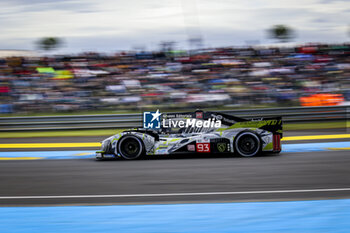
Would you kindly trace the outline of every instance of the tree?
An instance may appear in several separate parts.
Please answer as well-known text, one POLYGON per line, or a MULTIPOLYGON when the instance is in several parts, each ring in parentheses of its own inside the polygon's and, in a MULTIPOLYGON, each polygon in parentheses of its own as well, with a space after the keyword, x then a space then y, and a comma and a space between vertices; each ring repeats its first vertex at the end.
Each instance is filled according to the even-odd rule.
POLYGON ((162 52, 169 52, 173 50, 175 43, 174 41, 162 41, 160 44, 160 48, 162 52))
POLYGON ((46 37, 41 39, 37 42, 37 43, 40 49, 47 51, 55 49, 61 46, 62 44, 62 40, 60 38, 52 37, 46 37))
POLYGON ((281 42, 286 42, 292 39, 294 37, 293 33, 294 34, 292 29, 285 25, 275 25, 267 32, 269 32, 269 36, 274 39, 278 40, 281 42))

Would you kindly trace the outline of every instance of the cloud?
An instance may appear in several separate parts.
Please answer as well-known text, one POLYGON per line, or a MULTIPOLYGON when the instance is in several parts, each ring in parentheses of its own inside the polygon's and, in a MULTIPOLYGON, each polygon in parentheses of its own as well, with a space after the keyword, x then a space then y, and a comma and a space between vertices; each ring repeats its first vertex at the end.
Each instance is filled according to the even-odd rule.
POLYGON ((248 41, 258 40, 263 43, 267 41, 266 30, 277 24, 285 24, 293 28, 296 32, 298 41, 325 40, 342 42, 347 39, 343 35, 344 27, 350 20, 344 1, 340 0, 328 5, 320 4, 319 0, 297 0, 291 1, 269 0, 253 0, 249 1, 227 0, 203 0, 199 1, 191 0, 174 1, 170 0, 99 0, 65 0, 61 1, 53 0, 1 0, 0 5, 2 12, 0 19, 0 32, 2 36, 0 41, 3 46, 15 48, 30 47, 34 48, 33 42, 42 37, 51 36, 64 38, 67 46, 64 50, 78 51, 85 49, 107 50, 111 49, 130 49, 136 44, 140 45, 144 44, 147 48, 156 48, 158 43, 163 40, 179 41, 179 45, 186 45, 189 37, 202 35, 205 43, 213 46, 225 45, 244 44, 248 41))
POLYGON ((14 12, 21 13, 33 12, 50 11, 55 11, 62 10, 60 11, 87 12, 96 12, 95 7, 95 3, 87 1, 65 0, 59 0, 61 1, 53 0, 29 0, 31 1, 23 0, 14 0, 12 1, 3 1, 2 3, 8 6, 8 10, 10 7, 10 13, 16 13, 14 12))
POLYGON ((320 0, 319 3, 324 4, 330 4, 336 2, 350 2, 349 0, 320 0))
POLYGON ((327 23, 330 21, 328 19, 322 18, 316 18, 312 20, 311 21, 311 22, 316 23, 327 23))

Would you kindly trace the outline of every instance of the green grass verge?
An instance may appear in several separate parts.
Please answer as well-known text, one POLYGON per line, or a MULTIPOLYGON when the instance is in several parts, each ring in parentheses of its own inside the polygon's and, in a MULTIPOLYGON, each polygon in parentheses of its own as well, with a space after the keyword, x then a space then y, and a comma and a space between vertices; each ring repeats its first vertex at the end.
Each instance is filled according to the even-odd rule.
POLYGON ((107 130, 75 130, 55 131, 43 131, 23 132, 10 132, 0 133, 0 138, 20 138, 39 137, 66 137, 75 136, 79 137, 84 136, 107 136, 115 134, 120 132, 124 130, 122 129, 109 129, 107 130))
MULTIPOLYGON (((81 137, 82 136, 109 136, 123 131, 123 129, 109 129, 107 130, 77 130, 55 131, 45 131, 23 132, 12 132, 0 133, 0 138, 19 138, 40 137, 64 137, 77 136, 81 137)), ((297 130, 303 130, 324 129, 338 129, 343 128, 350 127, 350 121, 347 122, 343 121, 338 122, 333 122, 311 123, 291 123, 283 125, 284 131, 297 130)))
POLYGON ((339 129, 344 128, 342 129, 349 128, 350 126, 350 121, 330 121, 332 122, 328 122, 308 123, 288 123, 283 125, 283 130, 287 131, 294 130, 304 130, 323 129, 339 129))
MULTIPOLYGON (((81 115, 91 115, 114 114, 140 114, 144 111, 150 111, 158 109, 162 112, 184 112, 193 111, 194 108, 188 107, 182 107, 172 108, 161 106, 160 107, 154 106, 150 106, 140 109, 127 109, 121 110, 123 109, 109 110, 95 110, 83 111, 61 112, 35 112, 21 113, 1 114, 0 117, 21 117, 44 116, 60 116, 81 115)), ((203 106, 197 108, 206 111, 212 111, 233 110, 262 109, 267 108, 271 108, 284 107, 286 106, 280 106, 276 104, 270 104, 268 105, 256 105, 234 106, 215 106, 207 107, 203 106)), ((297 107, 300 105, 296 104, 288 107, 297 107)))

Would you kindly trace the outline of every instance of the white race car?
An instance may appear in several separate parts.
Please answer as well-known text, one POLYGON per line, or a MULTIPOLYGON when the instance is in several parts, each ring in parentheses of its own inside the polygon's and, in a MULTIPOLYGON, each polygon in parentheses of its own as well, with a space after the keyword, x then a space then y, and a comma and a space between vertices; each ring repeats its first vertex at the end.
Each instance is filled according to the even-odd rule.
POLYGON ((221 127, 213 127, 213 123, 208 125, 200 124, 203 127, 196 127, 192 126, 183 128, 164 128, 157 130, 153 130, 140 128, 127 130, 112 136, 102 141, 102 145, 101 150, 96 152, 96 159, 101 160, 105 158, 112 158, 137 159, 143 156, 151 156, 173 154, 200 153, 210 153, 214 154, 227 153, 235 154, 246 157, 254 156, 264 151, 278 153, 281 151, 282 126, 282 117, 253 119, 249 120, 218 112, 209 112, 197 111, 189 113, 181 113, 182 115, 191 116, 185 120, 206 121, 213 119, 221 121, 221 127))

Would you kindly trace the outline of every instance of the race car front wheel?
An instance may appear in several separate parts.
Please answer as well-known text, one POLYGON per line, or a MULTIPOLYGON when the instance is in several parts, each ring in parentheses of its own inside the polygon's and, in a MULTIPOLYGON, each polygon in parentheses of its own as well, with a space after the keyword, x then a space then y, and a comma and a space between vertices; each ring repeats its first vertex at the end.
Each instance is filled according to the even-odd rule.
POLYGON ((118 151, 121 156, 125 159, 130 159, 128 160, 140 158, 139 157, 143 154, 144 149, 142 141, 137 137, 132 135, 128 135, 121 138, 118 143, 118 151))
POLYGON ((235 139, 234 145, 235 149, 235 152, 239 155, 245 157, 250 157, 254 156, 259 153, 261 146, 260 140, 258 136, 254 133, 249 131, 247 131, 239 134, 235 139))

